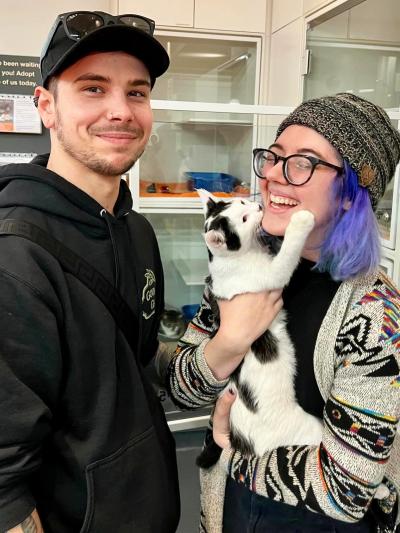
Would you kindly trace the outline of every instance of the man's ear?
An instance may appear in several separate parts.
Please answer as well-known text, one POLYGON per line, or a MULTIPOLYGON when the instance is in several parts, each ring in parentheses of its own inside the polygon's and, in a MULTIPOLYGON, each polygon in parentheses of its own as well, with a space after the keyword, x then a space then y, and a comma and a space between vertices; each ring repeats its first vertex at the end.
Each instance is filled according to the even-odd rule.
POLYGON ((49 129, 53 127, 55 123, 55 104, 54 95, 48 90, 41 86, 37 86, 34 92, 34 96, 37 102, 37 107, 42 121, 45 127, 49 129))

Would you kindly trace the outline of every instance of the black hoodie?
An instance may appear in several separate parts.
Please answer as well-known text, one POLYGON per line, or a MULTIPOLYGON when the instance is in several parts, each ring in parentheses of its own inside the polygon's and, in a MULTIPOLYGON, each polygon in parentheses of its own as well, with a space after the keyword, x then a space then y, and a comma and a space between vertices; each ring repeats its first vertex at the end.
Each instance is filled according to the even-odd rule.
POLYGON ((0 219, 11 218, 31 222, 50 233, 89 262, 118 289, 140 320, 136 357, 106 307, 89 289, 73 276, 64 272, 55 258, 38 245, 21 237, 0 236, 0 531, 7 530, 23 521, 36 506, 46 533, 76 533, 81 532, 112 533, 171 533, 176 530, 179 514, 179 498, 174 444, 158 401, 141 370, 155 355, 159 320, 163 305, 163 277, 158 248, 153 231, 145 218, 131 210, 132 201, 128 186, 122 181, 113 217, 84 192, 46 168, 47 157, 41 155, 28 164, 16 164, 0 167, 0 219))

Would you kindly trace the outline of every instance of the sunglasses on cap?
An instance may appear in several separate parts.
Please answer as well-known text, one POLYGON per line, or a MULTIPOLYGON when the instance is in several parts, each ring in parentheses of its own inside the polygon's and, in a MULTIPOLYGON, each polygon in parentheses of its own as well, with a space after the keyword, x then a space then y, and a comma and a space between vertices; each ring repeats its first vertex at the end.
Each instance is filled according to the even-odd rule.
POLYGON ((126 14, 114 16, 103 12, 75 11, 59 14, 56 20, 44 46, 41 56, 42 59, 46 54, 50 44, 60 24, 62 23, 67 37, 74 41, 78 41, 99 28, 110 25, 123 25, 138 29, 153 36, 155 25, 153 20, 143 16, 134 14, 126 14))

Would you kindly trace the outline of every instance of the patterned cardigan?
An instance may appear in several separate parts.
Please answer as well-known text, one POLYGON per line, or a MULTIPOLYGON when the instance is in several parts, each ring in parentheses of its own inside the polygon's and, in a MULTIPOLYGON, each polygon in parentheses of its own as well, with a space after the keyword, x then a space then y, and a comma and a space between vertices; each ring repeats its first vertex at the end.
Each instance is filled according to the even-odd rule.
MULTIPOLYGON (((321 325, 314 352, 314 371, 321 394, 325 400, 323 440, 319 446, 287 446, 272 450, 261 457, 245 457, 235 450, 225 449, 219 461, 213 468, 201 472, 201 531, 205 533, 220 533, 222 529, 223 503, 226 479, 228 475, 258 494, 293 505, 304 505, 310 510, 347 522, 357 522, 363 517, 379 484, 384 480, 389 489, 389 496, 379 504, 382 511, 391 517, 400 489, 400 437, 396 437, 396 428, 400 411, 400 293, 383 273, 342 282, 321 325)), ((182 408, 191 409, 213 402, 228 381, 216 381, 205 361, 204 349, 214 329, 209 293, 207 286, 201 306, 180 342, 167 370, 170 393, 176 404, 182 408)))

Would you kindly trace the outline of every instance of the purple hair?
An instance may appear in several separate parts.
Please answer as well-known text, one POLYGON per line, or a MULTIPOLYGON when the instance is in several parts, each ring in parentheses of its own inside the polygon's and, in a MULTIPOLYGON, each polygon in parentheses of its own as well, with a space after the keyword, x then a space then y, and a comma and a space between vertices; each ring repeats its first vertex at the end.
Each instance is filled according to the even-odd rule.
POLYGON ((372 272, 378 268, 380 261, 381 247, 377 221, 373 211, 370 199, 366 188, 359 186, 357 174, 345 159, 343 176, 335 180, 332 193, 334 201, 338 201, 338 208, 320 250, 320 256, 315 268, 322 272, 328 272, 334 280, 346 280, 355 276, 372 272))

